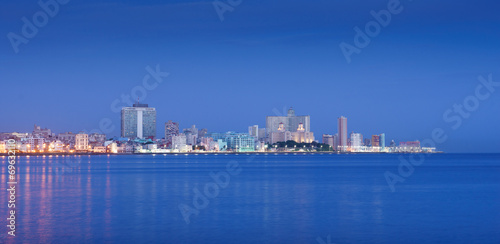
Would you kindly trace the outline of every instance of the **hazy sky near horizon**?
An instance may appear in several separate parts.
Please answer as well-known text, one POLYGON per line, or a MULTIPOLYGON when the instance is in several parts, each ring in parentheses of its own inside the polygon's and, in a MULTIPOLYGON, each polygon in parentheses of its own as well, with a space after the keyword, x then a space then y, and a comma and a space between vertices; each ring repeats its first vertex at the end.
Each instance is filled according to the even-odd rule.
POLYGON ((497 1, 400 1, 401 13, 391 15, 390 22, 371 38, 369 44, 351 56, 351 63, 347 62, 339 45, 344 42, 354 46, 355 26, 364 30, 367 23, 375 19, 369 12, 387 10, 389 1, 329 1, 325 0, 295 1, 256 1, 244 0, 231 11, 225 12, 221 21, 212 1, 106 0, 72 0, 59 8, 58 12, 25 43, 20 44, 16 53, 8 37, 10 32, 22 36, 23 16, 32 22, 33 16, 42 9, 35 0, 4 1, 0 16, 0 57, 2 89, 0 132, 31 132, 34 123, 58 132, 99 129, 99 121, 110 118, 115 129, 108 135, 120 135, 120 114, 112 109, 115 100, 139 90, 149 67, 170 73, 156 88, 149 90, 142 101, 157 109, 157 135, 163 138, 164 122, 171 120, 179 122, 182 129, 193 125, 216 132, 231 131, 246 132, 249 125, 265 126, 265 116, 282 114, 292 105, 297 115, 311 115, 311 129, 319 141, 324 133, 333 134, 337 132, 337 117, 342 115, 348 117, 348 131, 361 132, 365 137, 386 132, 388 142, 428 139, 435 128, 442 128, 448 139, 437 145, 438 149, 450 152, 500 152, 500 86, 480 89, 481 94, 491 93, 488 98, 481 100, 456 129, 452 129, 459 115, 455 112, 446 114, 454 122, 445 122, 443 115, 456 104, 473 101, 480 76, 492 75, 493 82, 500 82, 500 16, 498 12, 500 5, 497 1))

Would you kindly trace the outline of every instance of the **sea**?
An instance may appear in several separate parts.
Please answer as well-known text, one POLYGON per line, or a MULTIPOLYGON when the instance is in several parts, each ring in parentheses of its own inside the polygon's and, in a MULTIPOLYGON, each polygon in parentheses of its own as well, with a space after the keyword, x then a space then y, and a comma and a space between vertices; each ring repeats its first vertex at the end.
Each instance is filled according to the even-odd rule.
POLYGON ((288 243, 500 243, 500 154, 272 154, 199 154, 29 156, 17 156, 14 175, 15 189, 15 207, 9 208, 10 192, 8 158, 0 157, 1 166, 0 217, 0 243, 288 243), (15 236, 10 235, 11 210, 15 210, 15 236))

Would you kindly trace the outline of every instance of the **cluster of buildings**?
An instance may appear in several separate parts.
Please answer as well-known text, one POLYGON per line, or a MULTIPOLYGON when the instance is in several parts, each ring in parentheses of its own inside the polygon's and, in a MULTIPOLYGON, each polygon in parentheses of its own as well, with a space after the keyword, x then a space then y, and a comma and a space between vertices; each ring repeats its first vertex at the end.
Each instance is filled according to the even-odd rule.
POLYGON ((323 134, 322 139, 323 143, 328 144, 337 151, 342 152, 374 152, 397 153, 430 153, 435 152, 436 148, 421 147, 420 142, 416 141, 400 142, 399 147, 393 139, 387 147, 386 144, 386 138, 385 133, 377 134, 364 139, 361 133, 352 132, 348 135, 347 124, 347 118, 343 116, 338 118, 338 133, 333 135, 327 134, 323 134))
MULTIPOLYGON (((293 108, 289 109, 286 116, 267 116, 265 128, 254 125, 248 127, 248 132, 240 133, 231 131, 225 132, 210 132, 204 128, 200 129, 193 125, 180 131, 179 123, 170 120, 165 123, 164 138, 157 138, 157 118, 156 109, 138 102, 131 107, 123 107, 121 111, 121 137, 107 139, 106 135, 96 133, 88 134, 83 132, 75 133, 70 132, 55 134, 49 129, 35 125, 32 133, 0 133, 0 153, 5 153, 7 139, 16 139, 16 147, 20 152, 31 153, 163 153, 206 152, 255 152, 276 151, 278 142, 296 141, 296 143, 319 144, 310 128, 310 116, 297 116, 293 108)), ((330 146, 330 151, 345 152, 409 152, 413 153, 424 152, 433 152, 436 148, 422 148, 419 141, 402 142, 397 146, 393 140, 387 147, 384 132, 364 139, 362 134, 353 132, 348 135, 347 126, 347 118, 341 116, 338 120, 337 134, 322 134, 322 144, 330 146)), ((290 148, 289 150, 295 150, 300 151, 305 149, 290 148)))

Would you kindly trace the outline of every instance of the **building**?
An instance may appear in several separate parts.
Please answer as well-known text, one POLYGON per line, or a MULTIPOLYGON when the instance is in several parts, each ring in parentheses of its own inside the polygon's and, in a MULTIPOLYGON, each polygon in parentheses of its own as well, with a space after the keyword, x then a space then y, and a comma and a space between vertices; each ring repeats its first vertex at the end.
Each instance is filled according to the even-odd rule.
POLYGON ((400 142, 400 145, 398 149, 399 152, 421 152, 421 148, 420 143, 418 140, 416 141, 400 142))
POLYGON ((137 138, 144 139, 150 139, 154 140, 156 137, 156 112, 155 108, 148 107, 148 104, 143 104, 137 103, 130 107, 123 107, 121 113, 121 137, 129 138, 133 139, 137 138))
POLYGON ((322 142, 323 144, 327 144, 333 148, 335 148, 334 137, 333 135, 325 134, 323 134, 322 138, 322 142))
POLYGON ((218 142, 220 151, 224 151, 228 149, 235 151, 242 152, 255 151, 255 138, 245 133, 238 133, 230 131, 225 133, 207 133, 207 137, 212 137, 214 142, 218 142))
POLYGON ((191 128, 184 129, 183 132, 185 134, 188 146, 189 145, 197 145, 198 140, 198 136, 199 132, 195 125, 192 125, 191 128))
POLYGON ((258 131, 258 137, 259 141, 264 142, 265 142, 267 138, 266 133, 266 129, 264 128, 259 128, 258 131))
POLYGON ((351 145, 350 147, 352 152, 357 152, 361 150, 363 146, 363 137, 361 133, 356 133, 352 132, 350 136, 351 145))
POLYGON ((346 151, 347 149, 348 143, 347 126, 347 118, 343 116, 342 116, 338 118, 338 150, 342 151, 346 151))
POLYGON ((172 122, 170 119, 169 121, 165 123, 165 138, 167 146, 167 147, 171 147, 172 143, 172 137, 178 135, 179 135, 179 126, 178 122, 172 122))
POLYGON ((187 145, 186 142, 186 135, 184 134, 180 134, 178 135, 172 136, 172 149, 182 151, 184 151, 187 145))
POLYGON ((251 152, 255 151, 255 138, 247 134, 243 133, 227 133, 226 136, 226 140, 228 149, 239 152, 251 152))
POLYGON ((304 128, 305 132, 310 132, 310 115, 304 116, 296 116, 293 107, 288 110, 287 116, 266 116, 266 132, 269 134, 275 132, 279 132, 278 128, 282 123, 284 127, 284 131, 296 132, 299 128, 299 124, 303 123, 302 124, 303 128, 304 128))
POLYGON ((205 137, 208 132, 209 131, 205 128, 201 128, 203 129, 198 130, 198 142, 200 142, 201 138, 205 137))
POLYGON ((312 143, 314 140, 314 136, 313 132, 307 131, 303 123, 299 123, 296 130, 294 131, 289 131, 284 123, 280 122, 277 129, 272 132, 268 134, 268 141, 272 144, 279 142, 283 142, 287 141, 292 140, 299 143, 312 143))
POLYGON ((249 126, 248 129, 248 133, 249 135, 254 137, 257 141, 259 138, 259 129, 258 125, 252 125, 254 126, 249 126))
POLYGON ((80 152, 85 151, 85 152, 88 151, 88 147, 89 139, 88 134, 86 134, 82 132, 79 133, 75 135, 75 150, 80 152))
POLYGON ((26 151, 35 152, 41 152, 45 151, 45 139, 38 134, 34 134, 36 135, 32 135, 29 137, 24 139, 27 143, 26 148, 27 146, 26 151))
POLYGON ((106 141, 106 136, 105 134, 93 133, 91 134, 89 134, 89 142, 94 143, 102 144, 103 143, 106 141))
POLYGON ((59 133, 56 138, 63 142, 69 144, 74 144, 75 142, 75 134, 74 134, 72 132, 68 132, 64 133, 59 133))
POLYGON ((372 138, 371 143, 372 147, 378 147, 376 148, 380 147, 380 136, 378 135, 372 135, 372 138))
POLYGON ((369 138, 364 138, 364 146, 368 147, 371 146, 371 139, 369 138))
POLYGON ((44 128, 43 129, 35 124, 34 127, 34 131, 33 129, 32 135, 37 136, 44 138, 48 138, 53 136, 53 135, 50 129, 44 128))
POLYGON ((380 140, 379 142, 380 150, 383 151, 385 150, 385 133, 383 133, 379 135, 380 140))

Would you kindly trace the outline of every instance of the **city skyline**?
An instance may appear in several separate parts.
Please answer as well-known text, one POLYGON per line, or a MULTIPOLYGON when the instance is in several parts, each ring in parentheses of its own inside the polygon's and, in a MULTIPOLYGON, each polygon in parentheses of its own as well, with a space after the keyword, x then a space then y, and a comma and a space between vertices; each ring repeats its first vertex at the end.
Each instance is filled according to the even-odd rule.
MULTIPOLYGON (((156 107, 149 107, 149 104, 142 103, 138 100, 130 107, 121 107, 120 131, 122 131, 116 135, 103 133, 98 129, 89 130, 85 129, 74 131, 61 131, 55 130, 46 126, 43 130, 42 128, 36 124, 34 126, 46 134, 46 131, 51 132, 57 132, 58 135, 69 133, 73 133, 73 137, 79 133, 92 134, 105 134, 107 138, 115 138, 124 137, 132 139, 135 138, 151 139, 156 140, 165 139, 167 143, 169 142, 167 137, 163 136, 167 134, 167 124, 172 123, 176 126, 178 135, 179 135, 179 128, 188 128, 183 130, 185 131, 180 133, 182 135, 188 133, 191 128, 195 128, 196 124, 182 127, 178 122, 170 120, 157 123, 156 118, 156 107), (148 109, 154 112, 153 123, 156 124, 156 128, 160 127, 165 130, 159 132, 155 129, 153 133, 157 136, 151 136, 154 134, 148 134, 148 136, 139 137, 135 134, 131 134, 130 136, 123 136, 124 130, 123 126, 125 121, 123 115, 132 109, 135 110, 139 109, 140 110, 148 109)), ((339 146, 338 150, 342 152, 346 151, 346 148, 351 148, 351 146, 357 147, 364 146, 363 135, 366 138, 370 138, 370 144, 372 144, 375 137, 377 137, 384 142, 383 147, 388 146, 387 142, 391 141, 396 142, 396 146, 400 144, 404 145, 408 142, 412 143, 416 141, 422 141, 422 139, 426 140, 432 138, 423 138, 401 139, 394 135, 387 140, 384 133, 377 135, 373 132, 361 133, 358 131, 366 131, 362 129, 353 129, 349 130, 347 119, 344 115, 336 118, 336 131, 329 131, 325 133, 319 133, 314 140, 318 142, 323 142, 322 136, 334 136, 334 143, 339 146), (354 136, 361 139, 353 145, 352 138, 354 136), (342 139, 341 131, 346 135, 344 143, 342 139)), ((307 122, 307 127, 310 127, 310 115, 296 116, 293 107, 291 107, 286 110, 286 114, 282 116, 267 116, 263 128, 266 129, 265 135, 267 139, 272 144, 271 134, 274 130, 269 131, 265 128, 275 123, 269 123, 270 118, 279 120, 278 122, 283 120, 288 123, 294 119, 291 118, 298 118, 300 121, 290 123, 292 124, 296 124, 298 128, 304 128, 302 123, 298 123, 301 121, 307 122), (284 120, 279 118, 284 118, 284 120)), ((212 130, 208 130, 211 133, 232 133, 236 132, 238 133, 243 132, 252 136, 249 128, 255 126, 248 126, 249 131, 246 133, 245 130, 238 131, 229 129, 218 131, 212 130)), ((134 111, 135 118, 133 123, 138 125, 133 130, 139 131, 139 121, 136 117, 140 117, 136 114, 144 111, 134 111)), ((282 127, 284 131, 296 131, 287 125, 286 129, 282 122, 277 127, 282 127)), ((24 133, 27 131, 0 131, 0 133, 24 133)), ((188 145, 195 145, 196 143, 188 143, 188 145)), ((379 143, 372 146, 378 147, 379 143)), ((275 110, 273 111, 277 114, 280 114, 275 110)), ((431 145, 421 145, 428 147, 431 145)), ((311 130, 311 136, 314 131, 311 130)), ((280 142, 284 140, 276 140, 280 142)), ((196 129, 196 135, 198 130, 196 129)), ((436 147, 433 144, 432 147, 436 147)), ((206 131, 207 129, 202 129, 206 131)), ((441 152, 441 148, 439 148, 441 152)))
POLYGON ((113 135, 120 135, 120 115, 116 105, 128 105, 121 100, 125 96, 134 103, 142 88, 147 92, 140 101, 163 109, 158 116, 157 131, 163 131, 163 122, 174 120, 184 126, 194 124, 217 131, 231 130, 244 132, 251 123, 263 126, 262 116, 284 115, 290 106, 311 116, 311 132, 335 134, 337 116, 343 115, 350 119, 349 127, 364 135, 386 132, 388 142, 395 136, 404 141, 431 137, 434 128, 443 128, 448 138, 439 148, 447 152, 499 152, 500 99, 498 85, 492 86, 489 98, 482 101, 467 118, 460 116, 460 127, 456 128, 455 105, 462 106, 481 83, 477 78, 492 75, 492 81, 498 83, 498 72, 500 35, 497 29, 500 23, 491 1, 457 3, 449 0, 436 2, 431 9, 427 3, 416 1, 409 2, 401 1, 402 12, 392 16, 391 22, 358 53, 351 55, 348 63, 339 45, 343 43, 352 45, 356 34, 355 27, 363 28, 373 20, 372 10, 378 13, 386 9, 388 1, 310 2, 277 1, 266 3, 243 1, 221 21, 211 1, 175 1, 168 3, 153 0, 141 1, 92 1, 72 1, 60 6, 58 13, 25 44, 21 44, 16 54, 7 36, 8 32, 20 34, 24 24, 22 16, 29 18, 42 9, 36 2, 26 1, 7 3, 1 17, 3 34, 0 49, 4 55, 3 70, 0 74, 6 94, 0 104, 3 114, 11 119, 0 121, 0 131, 23 131, 35 123, 65 131, 73 131, 99 129, 102 119, 114 126, 113 135), (453 111, 447 123, 442 116, 449 110, 453 111), (146 87, 142 81, 149 77, 146 87))

